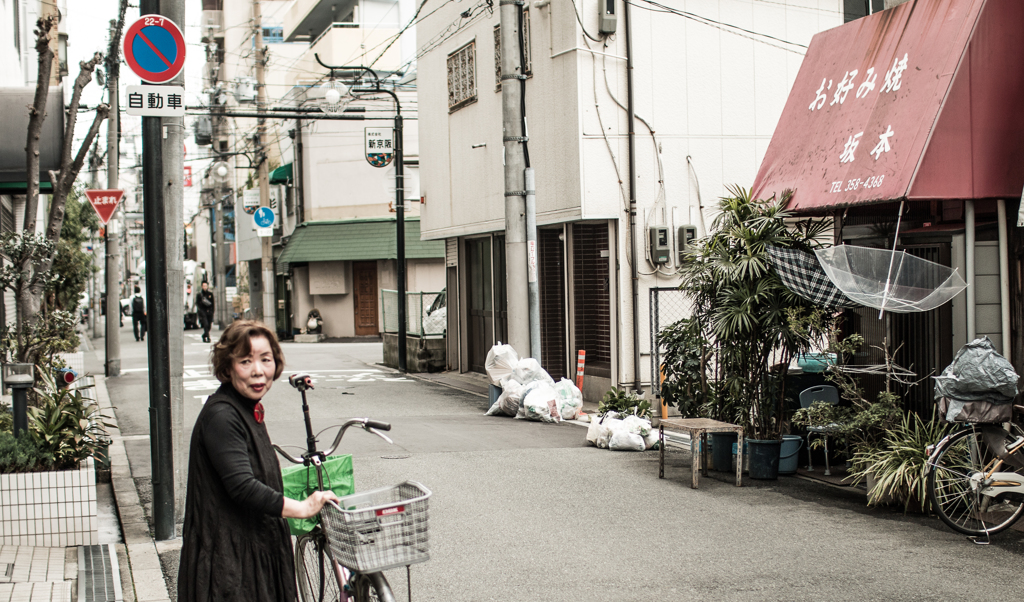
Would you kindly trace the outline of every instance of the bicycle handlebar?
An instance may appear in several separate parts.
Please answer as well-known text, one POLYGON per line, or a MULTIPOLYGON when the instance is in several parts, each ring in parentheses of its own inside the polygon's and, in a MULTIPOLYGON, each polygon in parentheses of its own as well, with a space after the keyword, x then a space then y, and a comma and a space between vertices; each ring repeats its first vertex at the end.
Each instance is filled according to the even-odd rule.
POLYGON ((373 420, 366 418, 352 418, 343 423, 340 427, 337 435, 328 450, 314 454, 305 453, 300 457, 293 456, 285 451, 276 444, 271 444, 276 452, 289 461, 295 464, 303 464, 309 461, 310 457, 317 455, 325 458, 333 454, 340 444, 345 432, 349 427, 358 425, 365 430, 382 438, 390 444, 394 444, 391 439, 379 431, 388 431, 392 428, 389 423, 373 420))

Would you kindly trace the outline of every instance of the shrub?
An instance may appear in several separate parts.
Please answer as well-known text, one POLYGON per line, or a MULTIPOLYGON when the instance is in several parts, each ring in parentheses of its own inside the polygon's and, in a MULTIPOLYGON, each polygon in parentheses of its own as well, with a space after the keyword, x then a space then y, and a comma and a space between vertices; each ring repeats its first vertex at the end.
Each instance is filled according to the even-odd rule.
POLYGON ((609 411, 613 411, 623 416, 633 414, 641 418, 646 418, 650 419, 650 402, 639 397, 633 393, 612 387, 604 396, 599 404, 598 413, 603 414, 609 411))
POLYGON ((23 432, 17 438, 10 432, 3 430, 0 434, 0 473, 31 472, 49 470, 54 467, 54 457, 41 447, 30 434, 23 432))
POLYGON ((82 389, 58 389, 53 378, 45 373, 41 376, 45 387, 35 389, 41 405, 29 408, 31 420, 30 427, 33 438, 40 449, 53 456, 55 469, 61 470, 75 467, 80 461, 97 454, 110 439, 105 427, 111 426, 105 421, 109 417, 101 413, 96 403, 84 397, 82 389))

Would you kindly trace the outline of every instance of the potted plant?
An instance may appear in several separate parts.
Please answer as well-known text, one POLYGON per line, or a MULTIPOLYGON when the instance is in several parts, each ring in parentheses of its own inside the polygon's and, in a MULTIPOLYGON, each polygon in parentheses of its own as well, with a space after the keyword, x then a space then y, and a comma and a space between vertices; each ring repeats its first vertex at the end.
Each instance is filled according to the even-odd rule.
MULTIPOLYGON (((826 219, 796 221, 785 209, 791 193, 784 193, 781 199, 756 200, 744 189, 732 186, 729 197, 721 198, 712 233, 696 242, 685 255, 681 287, 694 307, 692 331, 680 331, 677 341, 703 340, 698 356, 703 369, 693 369, 694 355, 677 351, 675 357, 688 360, 690 364, 671 368, 701 377, 699 387, 705 403, 714 403, 708 415, 743 425, 750 453, 750 477, 776 479, 784 419, 785 379, 792 355, 809 350, 830 330, 832 317, 816 311, 812 303, 789 290, 771 266, 769 246, 810 250, 821 245, 818 241, 832 224, 826 219)), ((697 391, 697 382, 673 382, 670 390, 678 396, 679 391, 697 391)))

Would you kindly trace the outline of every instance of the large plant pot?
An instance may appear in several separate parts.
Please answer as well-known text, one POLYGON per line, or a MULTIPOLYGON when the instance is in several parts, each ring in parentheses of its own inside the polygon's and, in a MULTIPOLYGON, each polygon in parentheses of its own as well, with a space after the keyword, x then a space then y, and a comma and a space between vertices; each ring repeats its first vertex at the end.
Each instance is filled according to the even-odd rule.
POLYGON ((748 439, 749 461, 749 477, 753 479, 766 480, 776 480, 779 473, 779 464, 782 441, 778 440, 758 440, 748 439))
POLYGON ((795 435, 785 435, 781 444, 778 474, 783 475, 796 474, 799 462, 799 452, 803 443, 803 438, 795 435))
POLYGON ((94 459, 90 457, 83 461, 77 470, 24 473, 9 473, 0 475, 0 505, 4 510, 0 523, 0 545, 9 546, 62 547, 98 544, 96 481, 94 459))
POLYGON ((734 448, 737 441, 737 437, 736 433, 710 433, 711 440, 712 462, 712 468, 716 471, 733 472, 733 460, 734 448))

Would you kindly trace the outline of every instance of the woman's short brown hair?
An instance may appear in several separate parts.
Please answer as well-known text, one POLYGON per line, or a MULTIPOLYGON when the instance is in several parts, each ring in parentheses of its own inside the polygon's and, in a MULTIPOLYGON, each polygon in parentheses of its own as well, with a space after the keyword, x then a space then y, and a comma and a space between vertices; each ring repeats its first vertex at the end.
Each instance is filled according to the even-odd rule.
POLYGON ((263 323, 252 320, 239 320, 232 323, 223 333, 211 352, 211 362, 215 377, 222 383, 231 381, 231 372, 235 360, 248 356, 251 352, 251 339, 255 337, 265 337, 269 342, 276 366, 273 380, 278 379, 283 371, 284 367, 284 358, 282 350, 275 334, 263 323))

